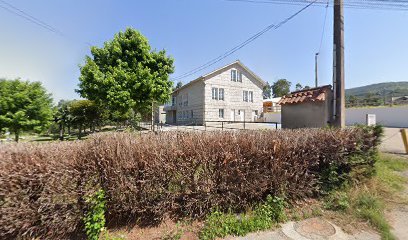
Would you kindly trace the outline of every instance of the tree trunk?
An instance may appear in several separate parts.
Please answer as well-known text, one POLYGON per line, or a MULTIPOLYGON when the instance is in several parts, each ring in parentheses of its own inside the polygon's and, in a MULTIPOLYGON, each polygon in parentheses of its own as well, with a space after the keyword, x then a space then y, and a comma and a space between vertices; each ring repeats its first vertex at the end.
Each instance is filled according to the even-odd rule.
POLYGON ((82 124, 79 124, 78 131, 78 140, 82 139, 81 138, 82 128, 82 124))
POLYGON ((68 134, 71 135, 71 126, 72 125, 68 124, 68 134))
POLYGON ((17 128, 15 131, 15 141, 18 142, 19 140, 19 131, 17 128))
POLYGON ((60 128, 59 135, 59 140, 63 141, 64 139, 64 129, 65 127, 63 123, 60 123, 59 128, 60 128))
POLYGON ((152 109, 151 118, 151 129, 154 133, 154 102, 152 102, 152 106, 151 111, 152 109))

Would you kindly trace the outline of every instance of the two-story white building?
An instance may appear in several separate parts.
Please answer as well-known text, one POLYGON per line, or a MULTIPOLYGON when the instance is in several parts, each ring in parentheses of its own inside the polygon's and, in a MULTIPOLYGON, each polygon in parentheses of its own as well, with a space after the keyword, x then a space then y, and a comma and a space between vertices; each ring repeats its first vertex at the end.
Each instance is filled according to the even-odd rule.
POLYGON ((244 121, 248 122, 256 120, 262 111, 263 105, 263 95, 262 97, 263 88, 266 84, 263 80, 250 70, 238 60, 234 62, 196 79, 174 91, 172 95, 172 101, 163 108, 166 113, 166 123, 171 124, 188 124, 190 123, 203 124, 207 121, 244 121))

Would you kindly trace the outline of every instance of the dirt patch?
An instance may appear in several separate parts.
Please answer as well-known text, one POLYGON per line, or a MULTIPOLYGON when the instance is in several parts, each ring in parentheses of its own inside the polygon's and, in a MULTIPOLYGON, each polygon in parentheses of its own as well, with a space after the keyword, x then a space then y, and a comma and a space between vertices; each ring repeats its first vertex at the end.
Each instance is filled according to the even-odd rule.
POLYGON ((121 229, 109 230, 114 235, 123 235, 126 240, 143 240, 147 239, 158 240, 170 240, 174 239, 189 240, 198 240, 199 229, 203 226, 202 222, 195 221, 191 222, 190 221, 182 222, 175 222, 169 219, 167 219, 159 225, 155 227, 142 227, 136 226, 130 229, 121 229))
POLYGON ((338 226, 346 233, 351 235, 355 235, 364 232, 369 232, 376 233, 369 224, 368 222, 364 221, 353 216, 345 213, 331 211, 327 211, 324 215, 324 218, 330 222, 338 226))

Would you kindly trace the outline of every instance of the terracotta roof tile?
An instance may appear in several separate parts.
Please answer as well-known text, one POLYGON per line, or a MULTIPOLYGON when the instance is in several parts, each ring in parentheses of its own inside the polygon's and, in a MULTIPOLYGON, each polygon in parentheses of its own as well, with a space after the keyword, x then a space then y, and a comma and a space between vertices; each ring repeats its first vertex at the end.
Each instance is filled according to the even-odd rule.
POLYGON ((325 86, 319 87, 305 90, 297 91, 291 93, 281 98, 281 99, 278 103, 279 105, 290 104, 297 104, 305 102, 325 101, 326 99, 327 92, 331 90, 331 85, 327 85, 325 86))

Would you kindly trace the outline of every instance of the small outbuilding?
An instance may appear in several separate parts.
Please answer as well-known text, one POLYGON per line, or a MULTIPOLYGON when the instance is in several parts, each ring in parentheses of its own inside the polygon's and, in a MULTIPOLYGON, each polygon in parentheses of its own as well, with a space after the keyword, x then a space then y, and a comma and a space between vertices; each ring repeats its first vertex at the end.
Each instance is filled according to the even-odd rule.
POLYGON ((321 128, 329 125, 331 121, 333 113, 333 94, 331 85, 327 85, 325 86, 302 90, 293 92, 283 97, 278 103, 281 107, 281 116, 282 128, 321 128))

